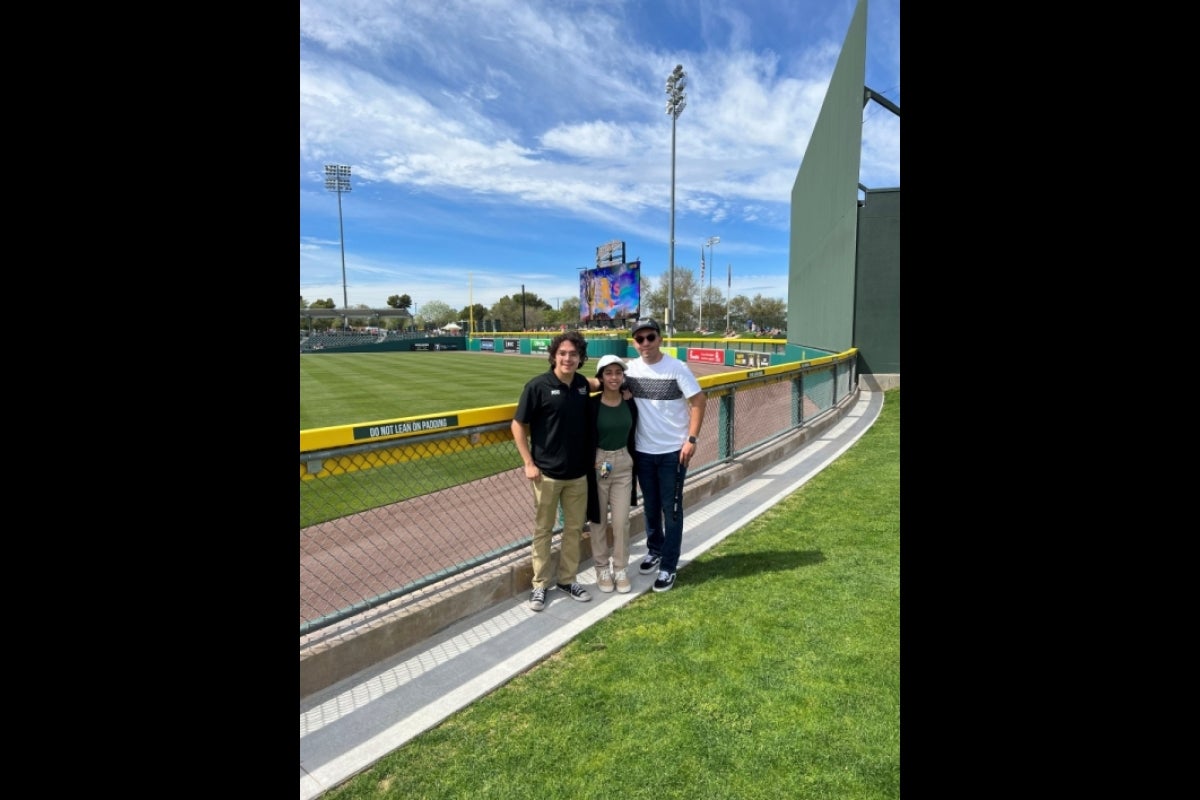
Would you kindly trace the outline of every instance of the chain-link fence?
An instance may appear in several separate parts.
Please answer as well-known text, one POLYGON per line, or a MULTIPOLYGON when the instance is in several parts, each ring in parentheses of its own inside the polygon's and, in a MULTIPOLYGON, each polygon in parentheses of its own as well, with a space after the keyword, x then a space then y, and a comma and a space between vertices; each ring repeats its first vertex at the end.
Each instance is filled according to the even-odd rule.
MULTIPOLYGON (((419 602, 435 583, 531 546, 534 501, 510 432, 514 405, 493 407, 466 426, 402 438, 300 453, 300 637, 385 606, 419 602)), ((815 361, 699 378, 708 402, 697 455, 689 471, 689 479, 815 420, 849 394, 857 384, 856 356, 852 353, 815 361)))

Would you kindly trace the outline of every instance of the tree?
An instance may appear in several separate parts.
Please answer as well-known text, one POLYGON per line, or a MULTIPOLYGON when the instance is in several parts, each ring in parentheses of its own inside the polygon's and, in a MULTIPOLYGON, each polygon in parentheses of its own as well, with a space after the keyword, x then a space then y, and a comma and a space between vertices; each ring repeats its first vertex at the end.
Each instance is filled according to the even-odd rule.
POLYGON ((745 295, 735 295, 730 300, 729 307, 730 325, 734 330, 739 332, 745 330, 745 324, 747 319, 752 319, 750 312, 750 301, 745 295))
MULTIPOLYGON (((415 325, 416 320, 412 315, 410 310, 413 304, 412 298, 407 294, 402 295, 392 295, 387 298, 386 303, 389 307, 402 310, 409 313, 409 320, 415 325)), ((404 330, 409 323, 402 318, 394 318, 388 320, 387 325, 388 329, 404 330)))
MULTIPOLYGON (((310 331, 325 331, 334 327, 335 321, 333 318, 323 317, 318 318, 309 317, 309 327, 310 331)), ((336 303, 330 298, 323 300, 316 300, 306 304, 308 309, 336 309, 336 303)))
POLYGON ((533 293, 525 292, 524 299, 521 293, 503 297, 495 303, 489 313, 490 318, 498 321, 499 329, 505 331, 520 331, 526 329, 537 329, 546 325, 553 307, 533 293))
POLYGON ((510 296, 503 296, 490 308, 489 315, 495 322, 496 327, 502 331, 518 331, 522 329, 522 311, 519 299, 515 299, 510 296))
POLYGON ((562 302, 561 309, 559 310, 557 323, 561 325, 565 324, 568 329, 575 329, 579 327, 581 316, 581 307, 579 298, 573 297, 562 302))
MULTIPOLYGON (((676 264, 674 293, 676 317, 674 324, 676 331, 693 329, 697 323, 694 299, 698 290, 694 270, 676 264)), ((642 297, 642 317, 654 316, 663 325, 667 325, 667 309, 669 297, 670 275, 669 269, 659 276, 658 287, 642 297)))
POLYGON ((425 329, 439 328, 458 319, 456 312, 444 302, 435 300, 426 302, 421 306, 421 315, 425 329))
MULTIPOLYGON (((300 317, 300 330, 303 331, 307 330, 311 333, 313 328, 312 323, 312 318, 302 314, 300 317)), ((300 311, 304 311, 309 305, 301 294, 300 299, 300 311)))
POLYGON ((476 303, 472 306, 465 306, 459 313, 458 319, 463 321, 464 328, 470 330, 473 322, 475 331, 482 329, 484 319, 488 317, 489 311, 481 304, 476 303))
POLYGON ((719 287, 707 286, 703 288, 703 301, 702 308, 703 318, 702 322, 705 329, 716 331, 723 331, 725 327, 726 307, 726 299, 719 287))
MULTIPOLYGON (((314 301, 308 305, 310 309, 337 309, 337 305, 331 297, 326 299, 314 301)), ((314 320, 314 326, 322 330, 327 330, 335 327, 335 322, 334 318, 322 317, 314 320)), ((342 327, 345 317, 340 321, 336 322, 337 327, 342 327)))
POLYGON ((750 304, 752 317, 759 329, 786 329, 787 323, 787 309, 785 301, 775 298, 764 298, 760 293, 753 298, 750 304))
POLYGON ((553 309, 552 305, 546 301, 541 299, 537 294, 530 292, 525 292, 524 295, 518 293, 512 296, 519 304, 523 297, 527 308, 535 308, 546 310, 553 309))
POLYGON ((371 318, 373 317, 370 306, 363 304, 357 304, 350 310, 355 310, 366 313, 359 316, 352 317, 348 317, 348 326, 360 328, 368 326, 371 318))
POLYGON ((786 302, 773 298, 765 298, 760 293, 750 300, 743 295, 734 296, 730 303, 731 326, 738 331, 744 331, 749 321, 753 321, 757 329, 786 328, 787 321, 786 302))
POLYGON ((653 279, 644 277, 643 282, 641 300, 641 318, 648 318, 653 317, 665 325, 665 312, 667 305, 667 280, 665 275, 659 278, 658 288, 654 288, 653 279))

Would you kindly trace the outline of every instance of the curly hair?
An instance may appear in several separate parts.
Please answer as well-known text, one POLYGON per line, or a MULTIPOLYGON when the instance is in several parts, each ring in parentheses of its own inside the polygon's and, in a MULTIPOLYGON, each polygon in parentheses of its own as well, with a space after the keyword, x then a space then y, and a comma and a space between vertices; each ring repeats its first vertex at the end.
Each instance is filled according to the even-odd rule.
POLYGON ((572 330, 555 336, 550 342, 548 350, 548 360, 552 369, 554 367, 557 352, 561 344, 566 341, 574 344, 580 356, 578 367, 581 369, 583 365, 587 360, 587 343, 584 337, 577 331, 572 330))

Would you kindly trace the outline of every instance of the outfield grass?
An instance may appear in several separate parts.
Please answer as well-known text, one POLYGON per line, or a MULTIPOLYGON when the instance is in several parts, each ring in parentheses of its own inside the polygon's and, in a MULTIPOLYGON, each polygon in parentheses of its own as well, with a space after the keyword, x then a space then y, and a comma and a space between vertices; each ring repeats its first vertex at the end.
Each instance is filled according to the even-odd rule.
POLYGON ((432 414, 448 411, 517 403, 523 386, 529 379, 550 368, 547 355, 520 356, 459 351, 439 352, 402 352, 309 354, 300 356, 300 430, 432 414))
POLYGON ((900 788, 900 390, 887 390, 881 416, 856 444, 801 488, 686 566, 671 593, 643 595, 586 630, 556 654, 323 795, 330 800, 470 798, 474 800, 550 797, 638 800, 752 800, 783 797, 840 800, 897 800, 900 788))

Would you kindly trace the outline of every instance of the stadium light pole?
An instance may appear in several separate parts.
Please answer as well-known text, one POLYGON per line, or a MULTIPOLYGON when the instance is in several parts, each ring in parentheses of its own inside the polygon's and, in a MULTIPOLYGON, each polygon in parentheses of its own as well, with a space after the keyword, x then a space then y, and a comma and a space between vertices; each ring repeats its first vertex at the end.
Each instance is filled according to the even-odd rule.
POLYGON ((350 181, 351 169, 350 165, 336 165, 326 164, 324 168, 325 174, 325 189, 336 192, 338 197, 339 223, 339 239, 341 246, 341 253, 344 303, 343 331, 348 328, 348 298, 346 282, 344 239, 341 196, 343 192, 351 192, 351 185, 350 181))
POLYGON ((686 73, 680 63, 666 79, 666 92, 667 96, 666 113, 672 117, 671 172, 671 186, 669 276, 667 334, 673 336, 675 320, 674 279, 675 267, 674 256, 675 234, 676 122, 686 105, 686 73))
MULTIPOLYGON (((711 280, 712 272, 715 271, 715 262, 713 258, 713 247, 720 242, 720 238, 716 236, 707 239, 705 244, 709 247, 709 279, 711 288, 711 280)), ((701 310, 702 306, 704 289, 703 282, 703 276, 701 276, 700 295, 701 293, 701 310)))

